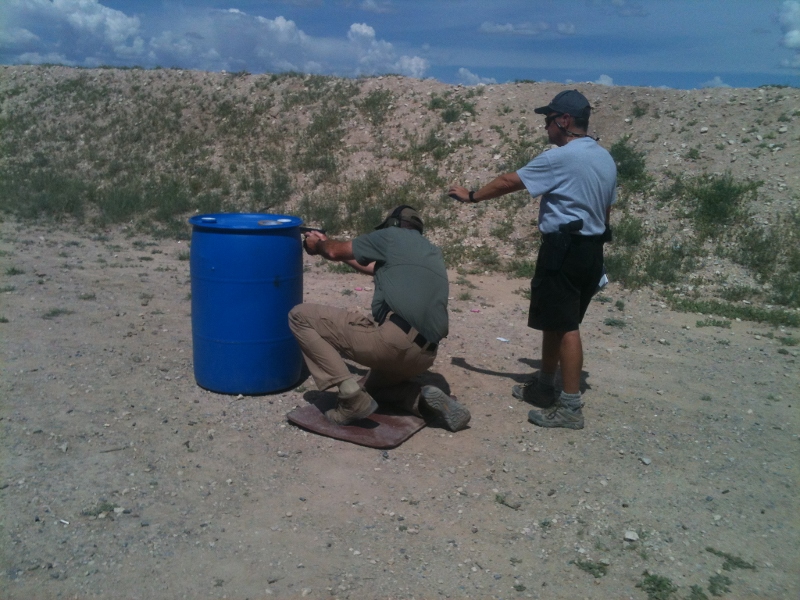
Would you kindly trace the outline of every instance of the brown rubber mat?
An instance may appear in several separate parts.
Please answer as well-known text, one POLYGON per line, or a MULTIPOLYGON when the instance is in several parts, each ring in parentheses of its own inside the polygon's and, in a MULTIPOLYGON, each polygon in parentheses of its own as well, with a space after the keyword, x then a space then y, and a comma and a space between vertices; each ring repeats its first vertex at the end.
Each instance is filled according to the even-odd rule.
POLYGON ((332 423, 325 418, 324 412, 336 406, 336 393, 324 392, 307 392, 304 398, 310 403, 293 409, 286 417, 292 423, 315 433, 355 444, 378 449, 389 449, 397 447, 425 426, 425 422, 422 418, 409 414, 397 414, 381 407, 375 413, 351 425, 341 426, 332 423))

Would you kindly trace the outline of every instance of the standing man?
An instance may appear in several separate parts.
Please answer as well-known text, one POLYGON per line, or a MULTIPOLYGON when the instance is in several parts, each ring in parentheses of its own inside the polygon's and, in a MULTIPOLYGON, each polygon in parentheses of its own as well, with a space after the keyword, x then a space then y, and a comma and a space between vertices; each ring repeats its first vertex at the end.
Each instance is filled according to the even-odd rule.
POLYGON ((324 414, 329 420, 340 425, 348 425, 371 414, 382 403, 392 404, 429 420, 440 420, 452 431, 463 429, 470 420, 470 413, 465 407, 437 387, 421 385, 411 379, 429 369, 435 361, 439 341, 448 334, 448 278, 441 251, 423 236, 423 222, 414 208, 405 205, 396 207, 374 231, 357 237, 351 241, 336 241, 315 230, 306 234, 304 245, 309 255, 320 255, 329 260, 345 262, 360 272, 374 275, 375 290, 372 302, 373 320, 360 313, 333 307, 304 303, 296 306, 289 312, 289 326, 299 343, 306 363, 319 391, 338 386, 338 405, 324 414), (369 367, 370 372, 362 384, 353 377, 341 356, 369 367))
POLYGON ((517 171, 501 175, 474 192, 457 185, 449 187, 448 194, 461 202, 478 202, 525 189, 534 197, 541 196, 538 224, 543 240, 532 281, 528 327, 543 331, 541 371, 530 383, 513 386, 512 395, 547 410, 530 410, 529 422, 544 427, 584 428, 580 388, 583 354, 579 326, 603 273, 603 242, 610 240, 609 221, 611 206, 616 201, 616 165, 611 155, 587 134, 591 108, 587 99, 575 89, 558 93, 549 104, 534 111, 545 116, 545 126, 550 142, 558 147, 544 152, 517 171), (555 398, 554 377, 560 363, 564 390, 555 398))

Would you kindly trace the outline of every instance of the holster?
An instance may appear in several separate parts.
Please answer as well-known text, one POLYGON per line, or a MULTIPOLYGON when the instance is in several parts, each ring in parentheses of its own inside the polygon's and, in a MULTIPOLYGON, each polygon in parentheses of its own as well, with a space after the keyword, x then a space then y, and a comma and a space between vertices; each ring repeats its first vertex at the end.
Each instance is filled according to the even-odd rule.
POLYGON ((572 232, 579 231, 583 226, 583 219, 578 219, 569 223, 559 226, 559 231, 542 235, 543 243, 539 251, 541 264, 544 269, 554 271, 560 269, 563 263, 572 241, 572 232))

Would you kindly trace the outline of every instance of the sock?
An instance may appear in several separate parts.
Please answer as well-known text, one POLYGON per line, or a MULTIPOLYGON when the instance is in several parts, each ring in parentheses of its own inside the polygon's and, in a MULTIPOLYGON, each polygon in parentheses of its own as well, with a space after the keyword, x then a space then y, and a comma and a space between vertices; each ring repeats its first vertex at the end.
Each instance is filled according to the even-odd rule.
POLYGON ((540 370, 538 378, 539 383, 545 386, 550 387, 554 387, 555 373, 545 373, 540 370))
POLYGON ((583 405, 581 401, 581 393, 579 392, 575 394, 569 394, 563 391, 562 391, 560 395, 560 402, 564 407, 574 411, 580 410, 583 405))
POLYGON ((351 396, 359 391, 360 387, 358 383, 355 379, 351 378, 344 381, 339 384, 339 396, 351 396))

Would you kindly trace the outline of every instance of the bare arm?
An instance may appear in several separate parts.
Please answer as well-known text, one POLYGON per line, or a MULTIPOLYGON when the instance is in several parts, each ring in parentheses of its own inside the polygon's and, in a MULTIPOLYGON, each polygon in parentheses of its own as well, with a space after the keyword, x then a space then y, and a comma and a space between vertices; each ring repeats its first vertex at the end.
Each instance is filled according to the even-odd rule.
POLYGON ((355 270, 361 273, 368 275, 374 275, 375 263, 374 261, 365 266, 360 264, 355 259, 342 261, 351 266, 355 270))
POLYGON ((352 241, 340 241, 329 239, 323 233, 316 231, 311 231, 305 235, 304 246, 309 255, 319 255, 329 260, 347 264, 357 271, 369 275, 373 275, 374 271, 375 263, 373 262, 365 266, 356 261, 353 252, 352 245, 352 241))
MULTIPOLYGON (((526 188, 516 172, 511 172, 499 176, 484 186, 474 192, 472 198, 474 202, 487 200, 525 189, 526 188)), ((461 186, 453 185, 448 190, 448 195, 460 202, 470 203, 469 190, 461 186)))

